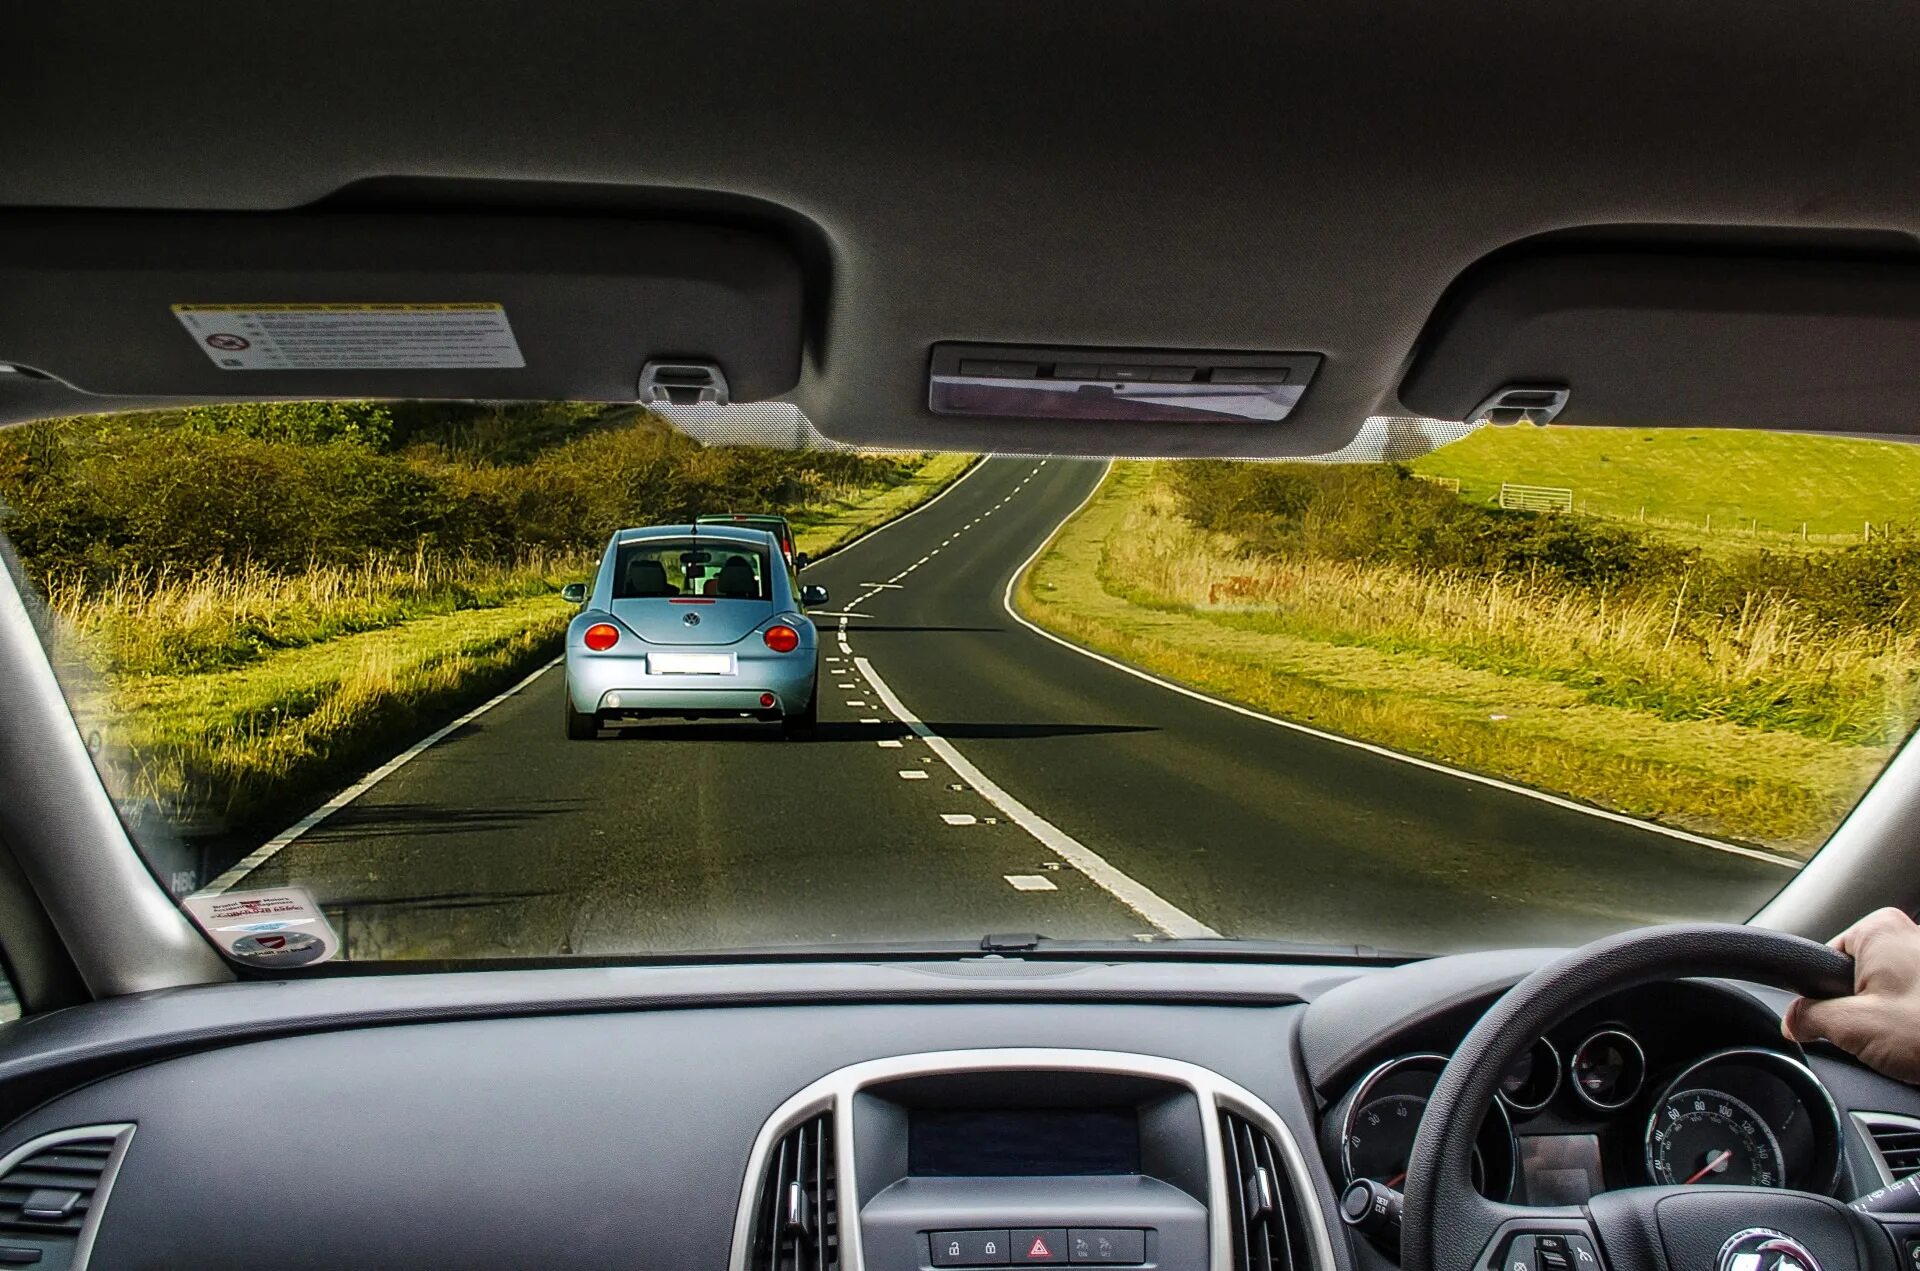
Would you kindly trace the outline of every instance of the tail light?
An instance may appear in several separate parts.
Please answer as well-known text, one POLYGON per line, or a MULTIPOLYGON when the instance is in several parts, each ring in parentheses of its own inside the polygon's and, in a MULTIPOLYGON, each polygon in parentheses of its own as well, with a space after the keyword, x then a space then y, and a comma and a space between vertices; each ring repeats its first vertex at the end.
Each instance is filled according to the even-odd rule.
POLYGON ((777 653, 788 653, 795 650, 799 643, 799 633, 792 627, 782 624, 769 627, 765 632, 763 638, 768 648, 777 653))
POLYGON ((582 639, 587 648, 595 652, 608 650, 617 643, 619 635, 617 628, 608 623, 596 623, 585 630, 582 639))

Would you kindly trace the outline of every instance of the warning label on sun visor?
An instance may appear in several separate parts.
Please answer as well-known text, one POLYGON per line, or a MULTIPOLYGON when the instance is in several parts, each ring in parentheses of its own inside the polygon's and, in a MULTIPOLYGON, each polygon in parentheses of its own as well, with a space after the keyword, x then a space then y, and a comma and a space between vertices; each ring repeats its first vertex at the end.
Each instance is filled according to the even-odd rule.
POLYGON ((526 366, 503 306, 495 303, 383 304, 315 303, 311 304, 173 305, 172 311, 205 354, 222 370, 517 369, 526 366))

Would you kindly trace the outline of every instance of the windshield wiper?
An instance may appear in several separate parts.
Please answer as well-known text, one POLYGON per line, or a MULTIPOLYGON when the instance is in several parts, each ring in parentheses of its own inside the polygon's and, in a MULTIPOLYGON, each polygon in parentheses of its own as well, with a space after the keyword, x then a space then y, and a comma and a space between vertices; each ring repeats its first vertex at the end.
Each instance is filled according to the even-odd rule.
POLYGON ((1002 956, 1075 958, 1089 955, 1139 957, 1182 957, 1193 960, 1410 962, 1432 956, 1423 952, 1384 949, 1362 944, 1320 943, 1264 939, 1137 936, 1126 940, 1077 939, 1060 941, 1038 933, 990 933, 982 938, 978 947, 984 954, 1002 956))

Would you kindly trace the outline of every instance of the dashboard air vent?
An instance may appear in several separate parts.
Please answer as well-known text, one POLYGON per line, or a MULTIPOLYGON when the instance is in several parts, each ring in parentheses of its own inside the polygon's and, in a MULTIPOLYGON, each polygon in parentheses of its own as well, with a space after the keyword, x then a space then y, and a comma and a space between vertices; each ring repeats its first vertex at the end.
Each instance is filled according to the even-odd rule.
POLYGON ((1854 1116, 1861 1129, 1865 1131, 1874 1147, 1889 1183, 1897 1182, 1920 1172, 1920 1120, 1895 1114, 1872 1112, 1856 1112, 1854 1116))
POLYGON ((1230 1222, 1233 1230, 1235 1266, 1243 1271, 1289 1271, 1296 1265, 1312 1265, 1297 1242, 1304 1238, 1304 1229, 1296 1198, 1275 1143, 1266 1133, 1241 1116, 1226 1111, 1221 1112, 1221 1134, 1226 1159, 1230 1222))
POLYGON ((833 1118, 829 1112, 809 1118, 782 1136, 769 1155, 755 1203, 751 1268, 755 1271, 837 1271, 839 1260, 837 1188, 833 1118))
POLYGON ((76 1267, 83 1265, 123 1147, 135 1128, 131 1125, 109 1125, 71 1129, 33 1139, 0 1160, 0 1245, 61 1253, 76 1267))

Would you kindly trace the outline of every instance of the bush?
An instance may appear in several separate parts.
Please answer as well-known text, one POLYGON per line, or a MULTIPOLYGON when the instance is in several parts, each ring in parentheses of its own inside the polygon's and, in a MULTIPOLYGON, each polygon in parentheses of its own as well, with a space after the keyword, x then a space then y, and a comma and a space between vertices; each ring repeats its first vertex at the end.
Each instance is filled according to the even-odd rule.
POLYGON ((76 575, 95 580, 243 565, 288 572, 416 550, 510 562, 531 549, 562 553, 597 550, 615 528, 745 509, 796 512, 826 503, 848 486, 881 484, 911 461, 851 454, 704 447, 652 417, 575 404, 533 405, 290 403, 53 421, 0 432, 0 525, 38 580, 76 575))
POLYGON ((1906 599, 1920 591, 1920 537, 1896 537, 1832 551, 1798 554, 1762 550, 1711 556, 1624 524, 1596 518, 1499 509, 1464 501, 1444 487, 1418 479, 1403 467, 1194 461, 1169 465, 1168 479, 1185 518, 1206 529, 1233 536, 1256 551, 1367 564, 1397 564, 1486 576, 1521 576, 1627 600, 1666 597, 1687 613, 1734 619, 1760 601, 1790 603, 1805 616, 1834 628, 1920 629, 1920 618, 1906 599))

